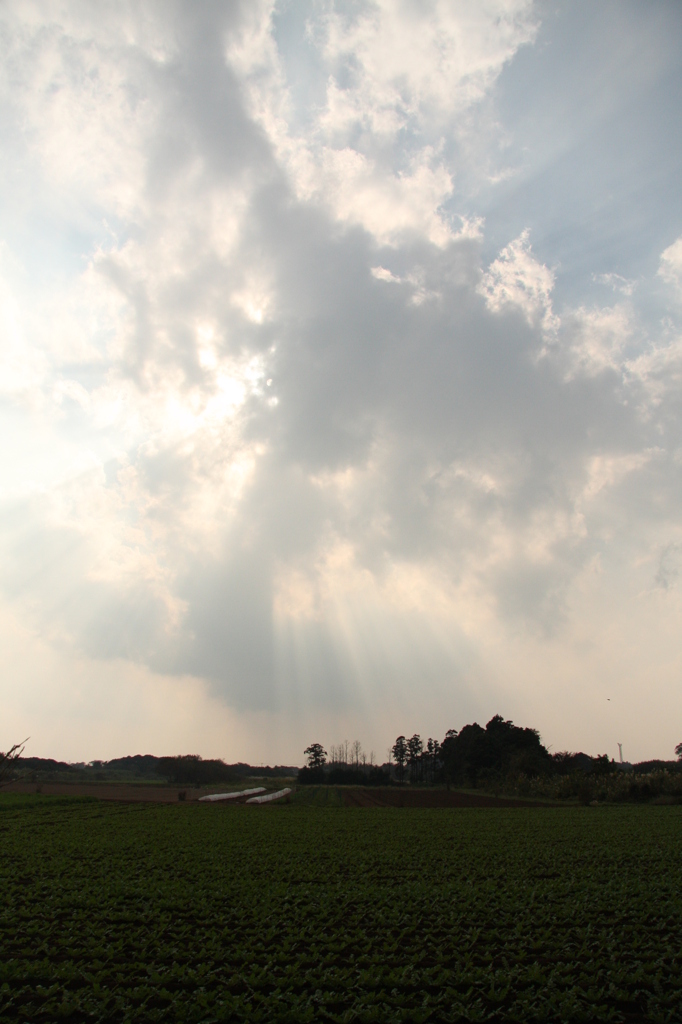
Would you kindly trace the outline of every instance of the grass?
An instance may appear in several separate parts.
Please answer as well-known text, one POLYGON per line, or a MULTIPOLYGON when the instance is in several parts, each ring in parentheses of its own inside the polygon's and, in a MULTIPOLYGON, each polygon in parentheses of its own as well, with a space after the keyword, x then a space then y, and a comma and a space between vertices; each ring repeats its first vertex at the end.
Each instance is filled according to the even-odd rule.
POLYGON ((0 1021, 334 1021, 678 1021, 682 1019, 682 808, 641 806, 446 810, 372 809, 314 806, 229 807, 194 804, 150 805, 0 796, 0 1021))

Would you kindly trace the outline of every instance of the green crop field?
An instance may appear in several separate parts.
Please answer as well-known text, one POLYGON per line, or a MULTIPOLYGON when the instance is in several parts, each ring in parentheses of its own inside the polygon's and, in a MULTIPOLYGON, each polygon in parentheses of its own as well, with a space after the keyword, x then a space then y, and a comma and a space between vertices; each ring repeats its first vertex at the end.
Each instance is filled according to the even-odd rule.
POLYGON ((649 806, 444 810, 302 806, 231 807, 195 804, 151 805, 1 797, 0 806, 0 1020, 9 1022, 94 1021, 479 1021, 682 1021, 682 808, 649 806))

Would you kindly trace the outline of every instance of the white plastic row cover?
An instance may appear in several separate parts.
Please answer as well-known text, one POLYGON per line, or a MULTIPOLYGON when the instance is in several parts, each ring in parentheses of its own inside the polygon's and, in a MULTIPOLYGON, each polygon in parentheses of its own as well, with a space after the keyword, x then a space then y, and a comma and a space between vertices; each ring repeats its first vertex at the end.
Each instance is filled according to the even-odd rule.
POLYGON ((291 788, 285 788, 281 790, 260 796, 256 796, 252 797, 245 802, 248 804, 260 804, 275 801, 287 795, 291 792, 291 788))
POLYGON ((257 787, 241 791, 226 793, 219 793, 206 795, 200 798, 199 801, 211 802, 236 799, 242 797, 265 792, 265 787, 257 787))

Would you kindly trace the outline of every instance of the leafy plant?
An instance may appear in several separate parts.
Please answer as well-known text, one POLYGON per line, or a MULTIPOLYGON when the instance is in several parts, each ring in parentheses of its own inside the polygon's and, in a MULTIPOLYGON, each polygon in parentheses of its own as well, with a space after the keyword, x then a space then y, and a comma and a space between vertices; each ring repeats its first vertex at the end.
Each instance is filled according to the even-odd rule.
POLYGON ((0 796, 0 1022, 55 1020, 313 1022, 488 1021, 674 1021, 682 1019, 682 869, 679 848, 682 808, 635 806, 436 811, 403 809, 367 810, 315 805, 336 795, 333 787, 308 788, 302 795, 309 804, 256 808, 187 803, 162 805, 52 802, 51 798, 0 796))

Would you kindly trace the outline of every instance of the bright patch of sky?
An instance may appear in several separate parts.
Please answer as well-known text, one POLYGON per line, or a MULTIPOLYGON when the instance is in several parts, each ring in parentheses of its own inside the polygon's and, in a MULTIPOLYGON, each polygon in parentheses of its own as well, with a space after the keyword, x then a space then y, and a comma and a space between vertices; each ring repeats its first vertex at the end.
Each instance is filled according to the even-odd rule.
POLYGON ((682 137, 677 129, 682 89, 682 15, 679 3, 462 0, 201 4, 182 0, 90 5, 79 0, 20 0, 0 10, 0 396, 0 625, 10 666, 0 687, 1 748, 30 733, 34 753, 78 759, 189 749, 234 760, 299 762, 305 745, 356 736, 380 757, 400 731, 435 735, 499 713, 538 728, 552 747, 615 753, 619 741, 630 759, 672 755, 680 713, 680 399, 682 395, 682 137))
POLYGON ((682 173, 682 139, 677 127, 682 88, 679 43, 682 33, 682 10, 676 2, 653 5, 613 0, 595 5, 581 0, 575 3, 546 3, 538 6, 539 28, 534 46, 522 48, 501 74, 495 105, 505 132, 505 159, 510 176, 481 190, 479 211, 486 217, 486 243, 489 254, 528 227, 537 256, 558 266, 557 295, 570 302, 582 301, 593 283, 594 300, 607 301, 605 291, 615 283, 612 274, 632 283, 654 276, 661 251, 676 238, 682 214, 679 180, 682 173))

